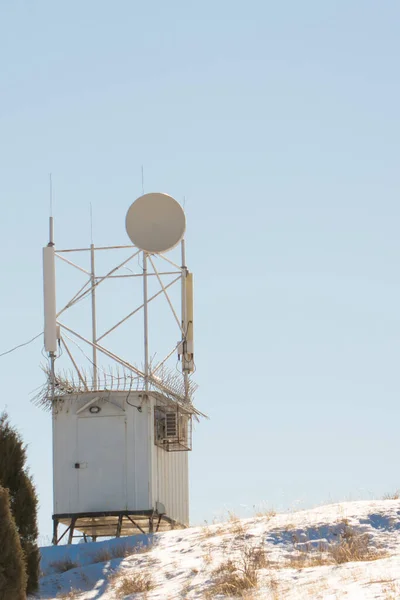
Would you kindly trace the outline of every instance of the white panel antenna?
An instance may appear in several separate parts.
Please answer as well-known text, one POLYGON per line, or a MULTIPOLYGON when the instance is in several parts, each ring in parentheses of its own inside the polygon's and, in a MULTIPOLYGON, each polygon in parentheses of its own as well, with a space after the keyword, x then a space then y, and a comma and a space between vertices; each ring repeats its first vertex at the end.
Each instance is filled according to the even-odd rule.
POLYGON ((51 353, 57 353, 57 331, 56 308, 56 293, 55 270, 55 253, 54 246, 50 245, 43 248, 43 272, 44 294, 44 343, 46 352, 51 353))

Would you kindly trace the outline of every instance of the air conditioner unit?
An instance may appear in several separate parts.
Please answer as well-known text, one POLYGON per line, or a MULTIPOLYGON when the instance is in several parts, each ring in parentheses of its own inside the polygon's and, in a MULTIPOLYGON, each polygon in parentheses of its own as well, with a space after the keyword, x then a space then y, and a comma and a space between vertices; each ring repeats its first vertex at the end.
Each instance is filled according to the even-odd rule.
POLYGON ((175 406, 156 406, 154 416, 155 444, 160 447, 169 452, 174 451, 183 451, 191 450, 191 443, 192 423, 191 416, 175 406))

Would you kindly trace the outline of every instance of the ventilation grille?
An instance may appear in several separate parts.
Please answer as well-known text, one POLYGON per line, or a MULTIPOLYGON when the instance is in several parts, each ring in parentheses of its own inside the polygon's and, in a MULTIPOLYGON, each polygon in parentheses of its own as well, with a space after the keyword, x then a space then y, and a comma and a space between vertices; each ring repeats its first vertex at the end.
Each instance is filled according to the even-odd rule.
POLYGON ((192 449, 191 443, 192 431, 192 421, 191 416, 176 407, 166 406, 155 406, 154 418, 155 444, 167 451, 187 451, 192 449))
POLYGON ((177 413, 168 412, 170 413, 166 413, 165 418, 166 427, 165 428, 165 437, 169 439, 178 437, 179 434, 178 429, 178 421, 177 417, 178 417, 177 413))

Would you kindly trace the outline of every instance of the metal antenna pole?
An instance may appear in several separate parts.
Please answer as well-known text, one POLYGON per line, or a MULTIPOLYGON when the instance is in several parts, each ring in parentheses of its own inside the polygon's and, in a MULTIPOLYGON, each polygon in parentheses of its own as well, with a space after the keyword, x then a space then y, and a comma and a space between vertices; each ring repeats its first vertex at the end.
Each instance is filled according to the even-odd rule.
MULTIPOLYGON (((53 207, 52 179, 52 175, 50 173, 49 177, 50 191, 50 205, 49 228, 49 240, 48 247, 54 247, 54 230, 53 207)), ((54 400, 55 394, 55 364, 56 356, 55 352, 49 352, 50 364, 50 374, 51 392, 52 400, 54 400)))
POLYGON ((144 322, 144 358, 145 366, 144 364, 145 382, 145 391, 147 395, 149 388, 149 358, 148 335, 148 292, 147 269, 147 253, 143 251, 143 300, 144 322))
POLYGON ((90 201, 90 226, 91 240, 91 244, 93 244, 93 215, 92 208, 92 204, 90 201))
POLYGON ((49 241, 48 246, 54 246, 54 231, 53 210, 53 194, 52 179, 52 175, 50 172, 49 177, 49 185, 50 199, 50 203, 49 210, 50 208, 49 223, 49 241))
POLYGON ((54 216, 53 215, 53 196, 52 179, 52 175, 50 172, 49 177, 50 195, 50 217, 54 216))
POLYGON ((95 274, 95 254, 94 245, 92 242, 90 247, 91 259, 91 290, 92 312, 92 339, 93 347, 92 345, 93 359, 93 390, 97 391, 98 385, 98 379, 97 356, 97 350, 96 345, 97 341, 96 320, 96 293, 95 289, 96 285, 95 274))
POLYGON ((48 246, 54 246, 54 223, 53 218, 51 215, 49 218, 49 241, 50 239, 48 246))
POLYGON ((182 264, 181 285, 181 298, 182 326, 182 347, 183 345, 182 354, 182 369, 184 381, 185 398, 187 401, 189 394, 189 385, 188 374, 185 363, 186 359, 186 345, 187 325, 186 294, 186 278, 187 274, 186 257, 185 241, 183 238, 181 241, 181 260, 182 264))

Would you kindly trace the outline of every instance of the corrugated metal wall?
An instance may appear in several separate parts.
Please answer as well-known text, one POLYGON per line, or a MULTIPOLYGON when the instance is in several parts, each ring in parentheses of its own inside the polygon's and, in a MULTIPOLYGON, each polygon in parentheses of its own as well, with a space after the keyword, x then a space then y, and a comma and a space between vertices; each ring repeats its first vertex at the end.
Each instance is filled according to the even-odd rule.
POLYGON ((154 500, 163 503, 166 509, 166 515, 184 525, 189 525, 189 500, 188 477, 188 452, 184 451, 172 452, 168 452, 154 445, 153 476, 153 480, 154 500))
MULTIPOLYGON (((141 413, 134 408, 127 406, 127 413, 129 416, 128 422, 127 463, 128 510, 145 510, 153 508, 150 495, 150 472, 151 466, 150 457, 149 418, 150 417, 148 408, 145 404, 141 413)), ((134 404, 139 403, 135 398, 130 398, 130 402, 134 404)))
POLYGON ((166 515, 184 525, 189 525, 189 488, 188 465, 188 451, 168 452, 154 444, 154 401, 151 415, 151 419, 153 435, 152 440, 152 474, 153 502, 155 507, 157 501, 162 503, 166 507, 166 515))

